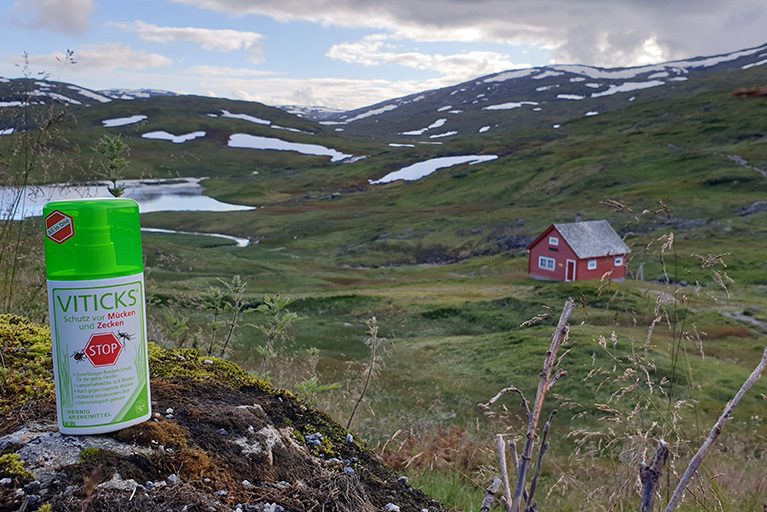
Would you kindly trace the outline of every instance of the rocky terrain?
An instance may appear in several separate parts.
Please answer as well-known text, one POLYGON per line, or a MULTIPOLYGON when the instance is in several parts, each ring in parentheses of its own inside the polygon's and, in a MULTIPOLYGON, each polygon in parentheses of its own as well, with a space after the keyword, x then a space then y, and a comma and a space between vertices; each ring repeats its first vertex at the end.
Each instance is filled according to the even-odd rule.
POLYGON ((0 511, 29 512, 39 510, 84 511, 335 511, 442 511, 443 506, 409 485, 407 479, 396 474, 359 440, 322 413, 307 407, 286 391, 277 390, 250 376, 234 364, 215 358, 205 358, 193 350, 168 351, 150 343, 150 361, 153 420, 106 435, 72 436, 59 434, 56 426, 49 330, 18 316, 0 315, 0 349, 3 355, 0 394, 0 511))

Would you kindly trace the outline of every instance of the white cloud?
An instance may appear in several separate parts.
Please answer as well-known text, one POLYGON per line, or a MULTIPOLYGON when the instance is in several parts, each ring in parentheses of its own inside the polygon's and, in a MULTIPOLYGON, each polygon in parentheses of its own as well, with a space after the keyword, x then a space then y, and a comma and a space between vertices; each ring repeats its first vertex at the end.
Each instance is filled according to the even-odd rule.
POLYGON ((89 17, 94 8, 94 0, 17 0, 11 7, 11 21, 24 27, 32 29, 47 29, 71 35, 81 35, 89 29, 89 17))
POLYGON ((767 4, 762 0, 678 0, 670 2, 649 2, 645 0, 591 0, 585 3, 568 0, 540 0, 533 2, 512 2, 508 0, 475 0, 469 1, 413 0, 327 0, 316 2, 299 0, 172 0, 180 3, 240 16, 263 15, 282 21, 303 20, 344 27, 364 28, 387 31, 391 37, 416 41, 488 42, 535 46, 553 51, 555 63, 572 63, 602 66, 632 66, 726 52, 759 45, 765 43, 764 28, 767 24, 767 4))
POLYGON ((269 105, 294 105, 321 106, 349 110, 375 104, 388 99, 412 94, 424 90, 423 82, 398 82, 383 80, 361 80, 328 78, 296 79, 275 77, 256 79, 230 78, 204 78, 199 80, 199 85, 210 91, 215 91, 215 95, 240 100, 260 102, 269 105))
POLYGON ((176 41, 185 41, 199 44, 203 49, 229 52, 244 49, 251 53, 250 62, 261 62, 263 57, 261 40, 263 36, 254 32, 246 32, 231 30, 220 30, 186 27, 162 27, 140 21, 129 23, 111 23, 122 30, 135 33, 143 40, 152 42, 165 43, 176 41))
POLYGON ((399 51, 395 45, 382 41, 380 37, 374 36, 358 42, 334 45, 327 53, 328 57, 350 63, 357 63, 369 66, 388 64, 395 64, 416 69, 436 71, 452 83, 509 69, 529 66, 529 64, 521 64, 510 61, 508 56, 496 52, 480 51, 474 51, 449 55, 431 54, 409 51, 399 51))
MULTIPOLYGON (((144 51, 138 51, 131 48, 131 46, 118 43, 110 43, 101 45, 82 45, 75 52, 75 59, 78 63, 69 69, 75 72, 82 72, 94 70, 105 71, 112 71, 120 69, 135 71, 171 65, 171 59, 158 54, 151 54, 144 51)), ((50 69, 58 66, 63 58, 63 54, 55 53, 51 55, 34 56, 32 60, 50 69)))
POLYGON ((246 77, 255 77, 272 76, 276 74, 275 72, 255 70, 243 68, 219 67, 213 66, 202 65, 190 67, 185 72, 192 75, 197 75, 208 78, 217 77, 233 77, 237 78, 246 77))

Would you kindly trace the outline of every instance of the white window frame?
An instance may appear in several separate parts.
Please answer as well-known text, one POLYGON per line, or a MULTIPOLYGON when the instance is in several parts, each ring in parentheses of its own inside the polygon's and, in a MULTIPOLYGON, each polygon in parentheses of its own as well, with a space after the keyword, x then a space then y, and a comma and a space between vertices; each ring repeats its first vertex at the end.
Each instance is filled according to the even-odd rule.
POLYGON ((559 238, 555 236, 549 236, 549 245, 554 246, 558 246, 559 244, 559 238))
POLYGON ((587 266, 588 270, 596 270, 597 268, 597 260, 589 260, 587 266))
POLYGON ((545 256, 539 256, 538 267, 541 269, 551 271, 555 271, 556 265, 556 261, 554 258, 550 258, 545 256))
POLYGON ((619 267, 619 266, 623 266, 624 262, 624 260, 623 256, 616 256, 614 262, 614 266, 619 267))

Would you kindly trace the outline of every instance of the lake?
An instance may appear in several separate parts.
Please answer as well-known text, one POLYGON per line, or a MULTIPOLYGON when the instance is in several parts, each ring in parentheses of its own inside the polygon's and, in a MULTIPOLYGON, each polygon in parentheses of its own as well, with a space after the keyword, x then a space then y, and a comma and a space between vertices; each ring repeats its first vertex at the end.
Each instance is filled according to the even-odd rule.
MULTIPOLYGON (((138 201, 140 213, 146 213, 162 211, 243 211, 256 209, 252 207, 225 203, 203 195, 204 189, 200 183, 204 178, 181 178, 170 180, 120 180, 118 184, 127 187, 123 196, 138 201)), ((87 197, 111 197, 107 189, 107 182, 101 183, 77 184, 56 184, 25 187, 23 194, 23 198, 12 218, 16 220, 42 215, 43 206, 51 201, 76 199, 87 197)), ((17 194, 18 189, 0 187, 0 211, 3 219, 11 217, 8 210, 17 194)))

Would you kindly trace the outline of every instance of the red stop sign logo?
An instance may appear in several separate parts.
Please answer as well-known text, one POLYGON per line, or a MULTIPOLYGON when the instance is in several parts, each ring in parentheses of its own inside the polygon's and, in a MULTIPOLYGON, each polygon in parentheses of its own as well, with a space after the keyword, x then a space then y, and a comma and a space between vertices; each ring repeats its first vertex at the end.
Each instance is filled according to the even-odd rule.
POLYGON ((89 340, 84 350, 85 354, 94 367, 111 366, 115 364, 123 349, 123 346, 113 332, 108 333, 103 333, 93 334, 89 340))
POLYGON ((46 236, 50 239, 59 244, 74 236, 74 223, 72 217, 57 210, 49 214, 45 219, 46 236))

